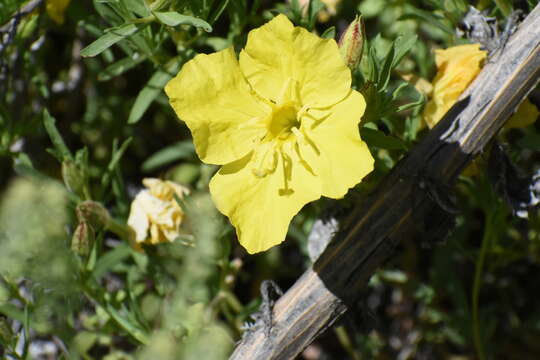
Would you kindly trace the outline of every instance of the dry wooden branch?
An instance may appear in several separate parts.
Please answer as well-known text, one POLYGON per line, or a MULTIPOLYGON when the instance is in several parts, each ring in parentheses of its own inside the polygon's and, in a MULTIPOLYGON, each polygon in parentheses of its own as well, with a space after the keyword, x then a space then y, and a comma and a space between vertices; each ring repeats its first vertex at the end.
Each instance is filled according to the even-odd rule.
POLYGON ((445 215, 444 206, 434 195, 438 190, 425 185, 430 179, 434 179, 445 188, 453 183, 461 171, 475 155, 480 153, 523 99, 537 84, 540 74, 540 5, 538 5, 513 34, 503 50, 491 59, 474 82, 445 117, 392 171, 372 194, 341 223, 340 230, 320 257, 279 300, 274 308, 273 325, 267 337, 263 328, 247 332, 230 359, 292 359, 339 318, 344 312, 358 300, 363 288, 375 270, 391 253, 399 239, 417 234, 421 228, 429 225, 434 214, 445 215))

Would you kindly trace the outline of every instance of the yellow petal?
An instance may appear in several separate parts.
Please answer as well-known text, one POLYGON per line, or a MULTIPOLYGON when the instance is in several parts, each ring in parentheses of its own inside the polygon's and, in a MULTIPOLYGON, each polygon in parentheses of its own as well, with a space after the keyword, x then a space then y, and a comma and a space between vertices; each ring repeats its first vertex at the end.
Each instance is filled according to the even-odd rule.
POLYGON ((510 118, 506 123, 504 127, 508 129, 513 128, 522 128, 528 126, 532 124, 536 121, 540 114, 536 106, 527 99, 525 99, 519 106, 517 111, 510 118))
POLYGON ((126 223, 135 231, 135 242, 142 242, 146 241, 148 229, 150 225, 145 206, 146 201, 145 198, 151 195, 145 190, 139 192, 131 205, 129 217, 126 223))
POLYGON ((302 104, 311 107, 323 107, 334 104, 344 98, 350 89, 351 81, 351 75, 340 54, 336 42, 332 39, 324 40, 302 28, 296 27, 283 15, 278 15, 268 23, 250 32, 245 49, 240 54, 240 66, 249 83, 262 97, 276 101, 281 91, 290 79, 297 81, 300 86, 299 91, 302 104))
POLYGON ((463 92, 480 72, 483 63, 487 55, 486 51, 480 50, 480 44, 468 44, 453 47, 443 50, 436 50, 435 57, 438 71, 433 82, 432 98, 426 105, 423 115, 424 120, 430 128, 434 127, 446 113, 455 103, 463 92))
POLYGON ((284 181, 283 160, 279 158, 277 166, 274 172, 264 177, 258 177, 253 174, 253 165, 251 161, 251 154, 236 162, 223 166, 210 182, 210 190, 213 200, 220 211, 229 218, 236 230, 240 244, 251 254, 263 251, 284 241, 286 236, 289 224, 293 216, 297 214, 305 204, 319 198, 321 194, 320 180, 299 163, 299 159, 294 152, 290 152, 292 163, 292 173, 287 186, 294 191, 285 195, 284 188, 284 181))
POLYGON ((166 85, 165 89, 171 104, 179 118, 185 122, 191 131, 198 156, 205 162, 215 164, 225 164, 241 158, 252 150, 254 139, 261 137, 264 133, 264 127, 256 125, 266 117, 271 110, 267 105, 256 97, 241 72, 233 49, 229 48, 210 55, 200 54, 185 64, 179 74, 166 85))
POLYGON ((321 123, 314 122, 310 123, 306 121, 306 130, 308 137, 315 144, 319 153, 316 157, 305 155, 309 164, 313 166, 322 183, 322 195, 332 198, 342 198, 348 190, 356 185, 368 174, 373 170, 374 159, 371 155, 367 146, 360 138, 358 125, 366 106, 363 96, 356 91, 351 90, 350 94, 342 101, 330 108, 318 111, 314 110, 310 112, 316 119, 322 119, 321 123))

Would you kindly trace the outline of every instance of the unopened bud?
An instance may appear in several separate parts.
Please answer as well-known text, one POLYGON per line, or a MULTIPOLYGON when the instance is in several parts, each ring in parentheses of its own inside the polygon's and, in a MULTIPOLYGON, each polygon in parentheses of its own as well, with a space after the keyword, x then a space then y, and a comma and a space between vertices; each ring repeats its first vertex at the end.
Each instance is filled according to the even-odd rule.
POLYGON ((355 19, 351 22, 347 28, 342 34, 338 43, 340 50, 340 52, 346 64, 351 70, 355 70, 361 60, 365 36, 365 30, 363 21, 361 15, 357 15, 355 19))
POLYGON ((74 232, 72 238, 71 249, 76 253, 83 256, 87 256, 89 253, 95 239, 95 233, 93 228, 86 222, 80 222, 74 232))
POLYGON ((89 200, 79 203, 76 209, 77 217, 80 223, 85 222, 94 228, 99 229, 103 227, 108 227, 111 219, 109 214, 107 210, 98 202, 89 200))
POLYGON ((68 190, 80 196, 82 196, 86 180, 86 174, 84 170, 73 161, 67 159, 62 162, 62 174, 63 180, 68 190))

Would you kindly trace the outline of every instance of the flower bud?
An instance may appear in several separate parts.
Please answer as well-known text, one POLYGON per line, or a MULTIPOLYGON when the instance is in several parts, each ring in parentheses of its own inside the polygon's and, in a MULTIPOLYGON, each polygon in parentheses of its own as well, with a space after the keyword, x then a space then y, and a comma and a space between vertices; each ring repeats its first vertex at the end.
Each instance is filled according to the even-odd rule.
POLYGON ((95 239, 95 233, 93 228, 88 223, 83 221, 79 223, 73 234, 71 248, 74 252, 82 256, 87 256, 89 253, 95 239))
POLYGON ((70 191, 80 196, 82 196, 86 180, 86 175, 85 171, 72 160, 67 159, 62 162, 62 175, 64 183, 68 189, 70 191))
POLYGON ((346 64, 352 71, 356 69, 361 59, 363 50, 363 46, 365 38, 365 30, 363 21, 361 15, 357 15, 355 19, 351 22, 347 28, 342 34, 338 43, 340 50, 340 52, 346 64))
POLYGON ((87 222, 91 226, 97 229, 104 227, 108 227, 110 220, 110 216, 107 210, 100 203, 93 201, 89 200, 80 203, 77 207, 76 211, 79 222, 87 222))

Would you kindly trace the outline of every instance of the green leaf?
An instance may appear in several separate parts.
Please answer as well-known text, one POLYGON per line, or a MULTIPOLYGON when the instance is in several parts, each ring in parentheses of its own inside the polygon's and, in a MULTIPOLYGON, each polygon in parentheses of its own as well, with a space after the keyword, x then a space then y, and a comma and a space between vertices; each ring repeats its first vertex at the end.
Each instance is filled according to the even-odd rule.
POLYGON ((123 0, 125 6, 137 15, 141 17, 145 17, 150 16, 150 12, 146 6, 144 0, 123 0))
POLYGON ((378 148, 393 150, 400 150, 407 149, 406 143, 397 138, 390 136, 385 135, 382 131, 364 127, 361 130, 361 138, 367 143, 371 146, 380 147, 378 148))
POLYGON ((167 65, 168 71, 158 70, 154 73, 147 84, 139 93, 130 112, 128 122, 129 124, 133 124, 139 121, 150 105, 162 91, 167 82, 172 78, 172 74, 176 73, 179 68, 179 63, 177 59, 172 59, 174 60, 167 65))
POLYGON ((409 14, 406 14, 400 17, 398 20, 403 20, 412 19, 425 21, 430 24, 437 27, 447 33, 453 36, 455 35, 453 29, 441 21, 444 19, 442 16, 434 14, 430 12, 422 10, 415 8, 411 8, 409 14))
POLYGON ((310 2, 309 0, 308 11, 308 16, 309 25, 308 27, 310 31, 315 25, 317 18, 318 13, 323 9, 325 8, 325 4, 319 0, 311 0, 310 2))
POLYGON ((386 57, 377 82, 377 87, 379 91, 384 91, 388 85, 393 67, 392 66, 395 52, 394 45, 392 45, 386 57))
POLYGON ((143 172, 151 172, 160 167, 181 159, 185 159, 192 158, 195 153, 193 143, 189 140, 178 142, 159 151, 152 155, 142 164, 141 168, 143 172))
POLYGON ((137 340, 143 344, 147 344, 149 341, 148 335, 139 325, 135 323, 134 319, 129 319, 121 314, 118 310, 115 309, 112 304, 108 303, 105 306, 105 307, 109 315, 126 331, 137 340))
POLYGON ((411 49, 417 41, 417 34, 406 34, 398 37, 394 42, 394 57, 392 67, 395 68, 399 64, 402 59, 411 49))
POLYGON ((96 263, 92 274, 96 280, 98 280, 114 267, 117 264, 121 263, 126 258, 130 257, 132 251, 129 245, 125 244, 122 244, 102 255, 96 263))
POLYGON ((95 56, 99 54, 121 40, 129 36, 134 34, 138 31, 144 26, 137 26, 134 24, 125 24, 118 27, 113 28, 107 31, 106 33, 89 45, 82 50, 81 51, 81 56, 86 57, 91 57, 95 56))
POLYGON ((118 150, 114 151, 114 153, 108 166, 108 171, 112 172, 116 167, 118 163, 127 149, 127 148, 130 144, 132 142, 133 138, 129 137, 131 138, 126 139, 119 148, 118 150))
POLYGON ((98 74, 98 81, 107 81, 117 76, 118 76, 131 69, 142 62, 148 58, 144 55, 140 55, 136 57, 127 57, 114 63, 98 74))
POLYGON ((218 19, 226 8, 229 2, 229 0, 221 0, 219 7, 218 5, 217 7, 213 14, 209 17, 209 23, 212 24, 218 19))
POLYGON ((45 128, 55 148, 57 154, 60 156, 59 161, 63 161, 65 159, 73 159, 72 155, 60 134, 55 125, 56 120, 51 116, 47 109, 43 109, 43 119, 45 128))
POLYGON ((336 30, 334 26, 332 26, 328 28, 322 33, 321 38, 326 39, 334 39, 336 35, 336 30))
POLYGON ((173 11, 168 12, 153 12, 154 16, 162 23, 169 26, 187 25, 191 25, 202 29, 207 32, 212 32, 212 26, 205 21, 201 19, 191 16, 181 14, 173 11))

